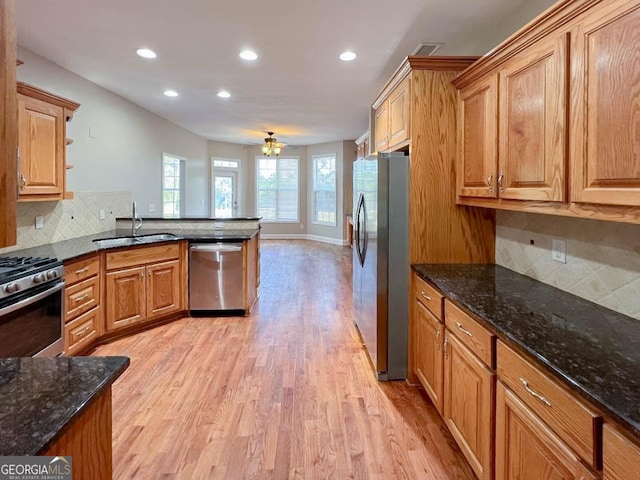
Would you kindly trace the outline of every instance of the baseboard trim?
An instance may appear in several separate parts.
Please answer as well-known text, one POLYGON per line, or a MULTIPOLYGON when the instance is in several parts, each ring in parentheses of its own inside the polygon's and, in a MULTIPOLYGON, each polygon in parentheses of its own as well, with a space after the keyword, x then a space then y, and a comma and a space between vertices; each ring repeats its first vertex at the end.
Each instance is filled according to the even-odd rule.
POLYGON ((267 234, 261 233, 260 236, 261 239, 270 240, 308 240, 331 244, 335 245, 344 246, 349 245, 347 240, 308 234, 267 234))

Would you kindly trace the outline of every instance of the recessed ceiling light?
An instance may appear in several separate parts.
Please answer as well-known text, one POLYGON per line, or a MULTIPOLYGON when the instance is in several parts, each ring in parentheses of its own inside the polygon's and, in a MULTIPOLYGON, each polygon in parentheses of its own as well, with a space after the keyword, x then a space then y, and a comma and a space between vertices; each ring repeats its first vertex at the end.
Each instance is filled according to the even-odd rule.
POLYGON ((176 91, 169 89, 164 91, 164 95, 170 97, 176 97, 179 95, 176 91))
POLYGON ((153 59, 157 57, 157 55, 153 50, 146 48, 140 48, 136 50, 137 55, 141 57, 149 59, 153 59))
POLYGON ((227 98, 231 97, 231 95, 228 91, 224 90, 222 90, 217 93, 217 96, 223 98, 227 98))
POLYGON ((342 53, 341 53, 339 57, 342 61, 350 61, 354 60, 357 56, 354 52, 350 51, 346 51, 342 53))
POLYGON ((246 49, 248 50, 243 50, 239 55, 242 59, 250 61, 256 60, 258 57, 257 53, 251 50, 246 49))

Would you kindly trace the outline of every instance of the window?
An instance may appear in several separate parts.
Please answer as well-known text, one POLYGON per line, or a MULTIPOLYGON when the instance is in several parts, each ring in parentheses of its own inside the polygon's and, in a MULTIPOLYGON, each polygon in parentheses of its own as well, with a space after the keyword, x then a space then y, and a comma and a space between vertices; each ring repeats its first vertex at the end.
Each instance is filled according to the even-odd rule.
POLYGON ((163 216, 168 216, 177 217, 184 213, 184 167, 185 159, 175 156, 167 154, 163 154, 162 187, 163 216))
POLYGON ((258 215, 267 221, 298 221, 298 158, 289 158, 257 157, 257 205, 258 215))
POLYGON ((240 169, 239 168, 239 161, 235 160, 217 159, 213 158, 213 165, 214 167, 223 168, 228 168, 236 170, 240 169))
POLYGON ((313 186, 314 190, 313 207, 313 223, 336 226, 337 211, 336 200, 336 154, 329 155, 313 155, 313 186))

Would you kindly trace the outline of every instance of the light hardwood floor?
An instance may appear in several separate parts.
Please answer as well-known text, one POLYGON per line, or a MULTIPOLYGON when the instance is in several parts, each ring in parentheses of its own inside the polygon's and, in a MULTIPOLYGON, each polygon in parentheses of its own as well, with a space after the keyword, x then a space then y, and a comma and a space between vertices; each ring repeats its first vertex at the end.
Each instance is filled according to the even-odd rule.
POLYGON ((475 478, 434 408, 422 393, 403 382, 377 383, 352 321, 351 249, 305 241, 261 241, 262 271, 261 295, 251 317, 212 318, 187 318, 99 347, 93 355, 125 355, 131 357, 131 366, 113 386, 114 479, 292 479, 402 479, 419 480, 471 479, 475 478))

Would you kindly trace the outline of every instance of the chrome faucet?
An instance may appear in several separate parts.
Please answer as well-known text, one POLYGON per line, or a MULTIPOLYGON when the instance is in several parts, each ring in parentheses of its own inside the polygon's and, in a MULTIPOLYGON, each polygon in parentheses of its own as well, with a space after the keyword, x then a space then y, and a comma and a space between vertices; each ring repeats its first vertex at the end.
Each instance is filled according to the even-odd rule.
POLYGON ((139 230, 142 226, 142 218, 137 215, 137 206, 135 201, 134 200, 132 207, 132 219, 131 232, 131 236, 135 236, 138 229, 139 230), (136 224, 136 220, 139 220, 140 224, 136 224))

